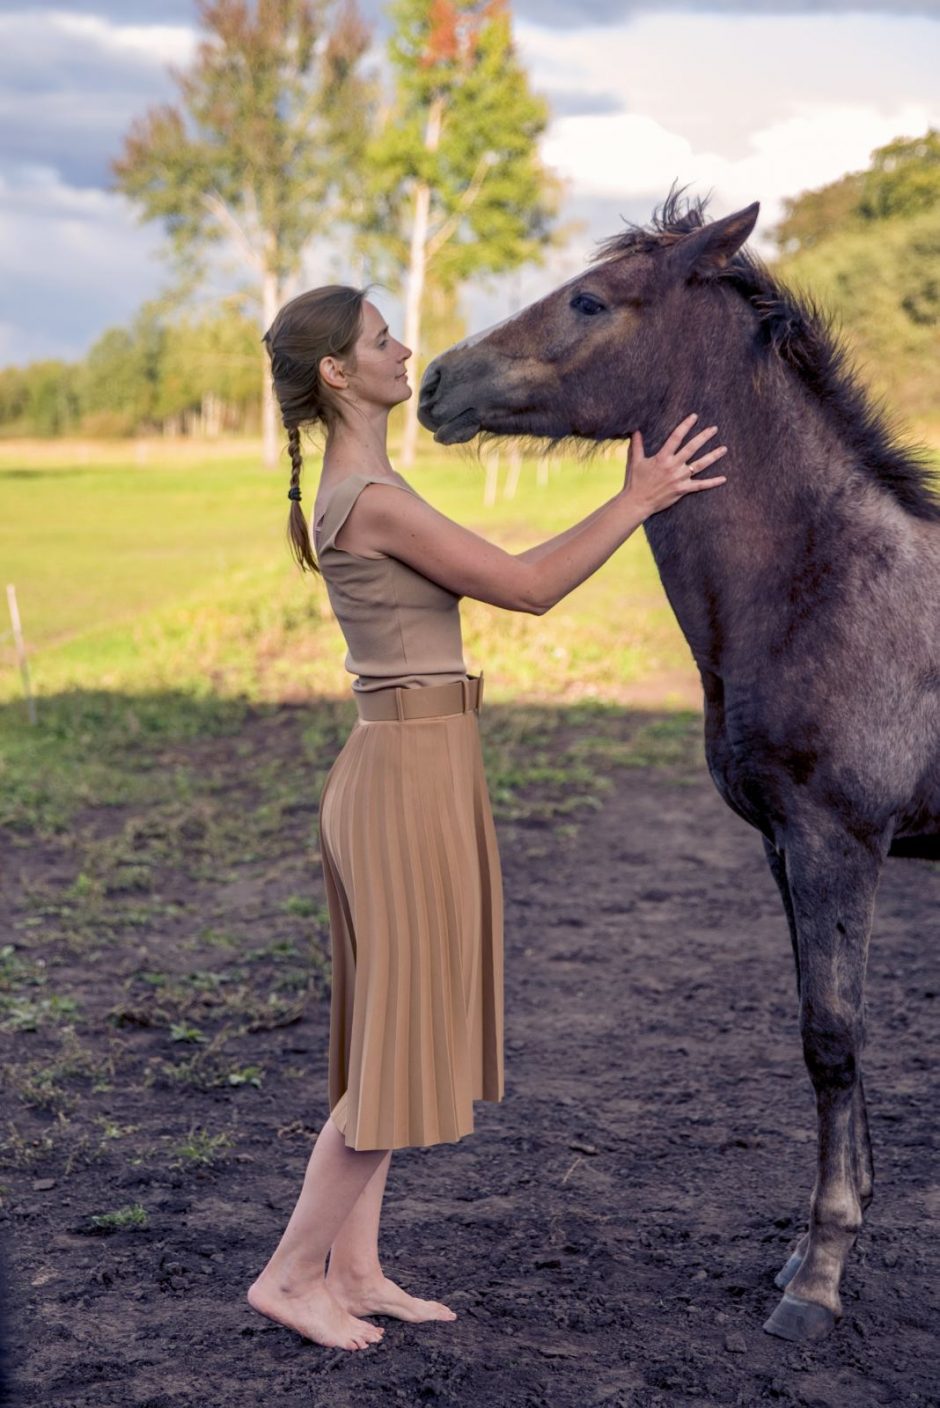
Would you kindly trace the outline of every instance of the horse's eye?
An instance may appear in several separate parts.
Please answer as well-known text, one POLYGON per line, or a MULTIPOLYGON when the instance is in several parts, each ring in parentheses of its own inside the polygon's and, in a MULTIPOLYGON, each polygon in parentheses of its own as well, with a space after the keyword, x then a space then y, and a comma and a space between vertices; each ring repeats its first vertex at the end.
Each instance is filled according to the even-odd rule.
POLYGON ((605 311, 605 306, 599 299, 588 293, 580 292, 571 299, 571 307, 580 312, 590 316, 605 311))

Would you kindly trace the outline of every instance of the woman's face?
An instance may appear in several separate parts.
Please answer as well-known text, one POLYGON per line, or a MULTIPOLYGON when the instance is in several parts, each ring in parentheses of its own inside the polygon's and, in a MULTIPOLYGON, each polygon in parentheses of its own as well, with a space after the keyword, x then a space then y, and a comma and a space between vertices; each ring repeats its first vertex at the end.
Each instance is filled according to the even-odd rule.
POLYGON ((348 385, 357 400, 389 408, 409 398, 413 393, 407 379, 405 364, 412 350, 392 337, 382 315, 372 303, 366 300, 363 304, 362 329, 355 345, 355 366, 347 368, 348 385))

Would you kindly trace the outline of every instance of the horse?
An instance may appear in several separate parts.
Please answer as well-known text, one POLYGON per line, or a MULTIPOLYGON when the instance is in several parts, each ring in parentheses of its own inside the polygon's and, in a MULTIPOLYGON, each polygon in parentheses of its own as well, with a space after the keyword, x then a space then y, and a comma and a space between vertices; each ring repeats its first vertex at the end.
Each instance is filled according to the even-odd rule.
POLYGON ((786 913, 795 961, 801 1043, 816 1099, 818 1135, 816 1172, 807 1228, 774 1281, 784 1294, 762 1328, 796 1343, 823 1340, 842 1317, 841 1277, 873 1193, 873 1163, 861 1069, 864 983, 875 893, 882 865, 890 854, 940 859, 940 505, 923 449, 906 442, 866 390, 832 318, 809 296, 789 290, 745 244, 758 219, 758 201, 721 219, 705 219, 706 201, 672 190, 647 226, 632 224, 602 244, 584 271, 506 320, 457 344, 430 362, 421 383, 418 417, 442 445, 510 435, 556 444, 624 439, 638 429, 651 456, 691 408, 728 446, 721 489, 684 497, 643 525, 665 590, 701 674, 707 768, 725 803, 758 830, 786 913))

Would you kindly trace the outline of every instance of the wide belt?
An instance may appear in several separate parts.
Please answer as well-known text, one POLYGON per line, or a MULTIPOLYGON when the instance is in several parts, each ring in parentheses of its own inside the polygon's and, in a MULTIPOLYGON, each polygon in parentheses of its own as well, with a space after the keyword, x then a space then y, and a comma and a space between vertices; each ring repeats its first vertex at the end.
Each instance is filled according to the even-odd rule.
POLYGON ((367 721, 399 721, 440 717, 474 711, 479 712, 483 697, 483 670, 479 675, 439 685, 411 687, 398 686, 371 691, 353 691, 360 719, 367 721))

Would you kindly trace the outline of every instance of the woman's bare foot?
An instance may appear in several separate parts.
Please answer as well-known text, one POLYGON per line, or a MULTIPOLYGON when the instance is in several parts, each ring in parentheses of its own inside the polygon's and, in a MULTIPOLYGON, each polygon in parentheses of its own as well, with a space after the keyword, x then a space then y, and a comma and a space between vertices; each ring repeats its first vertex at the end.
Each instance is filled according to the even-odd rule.
POLYGON ((443 1303, 413 1297, 380 1272, 367 1278, 342 1278, 329 1271, 326 1277, 326 1284, 339 1304, 352 1315, 377 1314, 388 1315, 414 1323, 432 1320, 453 1320, 457 1318, 456 1313, 443 1303))
POLYGON ((266 1271, 259 1276, 246 1293, 248 1302, 256 1311, 296 1331, 320 1345, 355 1350, 380 1341, 385 1329, 353 1316, 336 1298, 324 1282, 296 1290, 284 1288, 283 1280, 266 1271))

